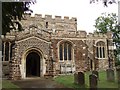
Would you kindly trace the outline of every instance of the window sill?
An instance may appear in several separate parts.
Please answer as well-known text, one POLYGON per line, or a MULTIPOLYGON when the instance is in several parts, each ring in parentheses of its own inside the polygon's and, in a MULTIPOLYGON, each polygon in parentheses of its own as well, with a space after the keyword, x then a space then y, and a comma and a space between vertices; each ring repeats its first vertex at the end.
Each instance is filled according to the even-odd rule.
POLYGON ((99 59, 109 59, 107 58, 96 58, 99 59))

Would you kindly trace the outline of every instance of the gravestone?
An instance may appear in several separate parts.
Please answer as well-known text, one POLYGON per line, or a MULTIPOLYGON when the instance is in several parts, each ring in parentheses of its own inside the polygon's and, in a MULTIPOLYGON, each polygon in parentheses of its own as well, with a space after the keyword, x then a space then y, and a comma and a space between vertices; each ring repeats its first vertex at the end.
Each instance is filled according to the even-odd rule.
POLYGON ((115 80, 114 70, 112 69, 108 69, 106 70, 107 72, 107 81, 114 82, 115 80))
POLYGON ((89 87, 90 85, 90 90, 93 90, 94 87, 94 90, 97 90, 98 81, 98 77, 94 74, 90 74, 92 75, 89 75, 89 85, 90 83, 89 87))
POLYGON ((98 71, 94 71, 96 70, 92 71, 92 74, 95 74, 99 80, 99 75, 98 71))
POLYGON ((85 84, 85 77, 83 72, 78 72, 78 84, 84 86, 85 84))
POLYGON ((118 84, 118 88, 120 88, 120 68, 118 68, 116 69, 117 73, 117 78, 118 84))
POLYGON ((74 73, 74 83, 77 84, 78 84, 78 74, 76 73, 74 73))

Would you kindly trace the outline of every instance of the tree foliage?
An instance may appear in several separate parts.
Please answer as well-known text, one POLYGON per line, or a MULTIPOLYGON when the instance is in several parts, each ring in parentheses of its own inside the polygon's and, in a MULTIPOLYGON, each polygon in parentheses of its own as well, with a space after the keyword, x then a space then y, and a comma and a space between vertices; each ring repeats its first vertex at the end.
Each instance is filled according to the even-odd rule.
MULTIPOLYGON (((103 13, 102 15, 95 20, 95 25, 94 25, 96 29, 95 33, 96 32, 103 33, 104 34, 108 32, 108 31, 112 31, 113 33, 113 42, 115 43, 116 47, 115 52, 114 53, 116 58, 119 54, 120 56, 120 26, 118 24, 118 19, 117 21, 118 17, 117 18, 116 14, 113 13, 109 14, 103 13)), ((118 60, 117 62, 119 62, 118 60)))
POLYGON ((18 26, 18 30, 22 30, 22 27, 19 22, 15 22, 13 21, 16 20, 21 21, 19 20, 23 19, 23 14, 24 16, 25 11, 31 11, 31 12, 33 11, 29 9, 30 5, 31 4, 35 2, 34 0, 33 0, 29 2, 2 2, 2 34, 6 34, 6 32, 8 32, 12 29, 14 28, 15 30, 15 26, 14 23, 16 23, 18 26))
MULTIPOLYGON (((14 20, 18 20, 18 21, 22 19, 23 19, 23 15, 25 11, 31 11, 29 8, 31 3, 35 4, 34 3, 37 1, 35 0, 29 0, 29 2, 22 2, 25 0, 17 0, 20 2, 2 2, 2 34, 6 34, 6 32, 8 32, 12 29, 14 28, 15 30, 15 26, 14 23, 16 23, 18 26, 18 30, 22 30, 22 27, 19 22, 14 22, 12 21, 14 20)), ((102 0, 103 4, 106 6, 107 6, 107 4, 117 3, 116 2, 116 0, 102 0)), ((93 3, 100 2, 101 0, 90 0, 90 4, 93 3)))
POLYGON ((94 0, 90 0, 90 4, 93 3, 100 2, 100 1, 104 4, 103 5, 107 7, 109 3, 110 4, 117 3, 117 0, 94 0))
POLYGON ((104 13, 102 13, 102 15, 98 17, 95 21, 95 25, 94 25, 96 29, 96 32, 107 33, 107 31, 109 31, 116 32, 117 28, 117 17, 115 13, 108 14, 104 13))

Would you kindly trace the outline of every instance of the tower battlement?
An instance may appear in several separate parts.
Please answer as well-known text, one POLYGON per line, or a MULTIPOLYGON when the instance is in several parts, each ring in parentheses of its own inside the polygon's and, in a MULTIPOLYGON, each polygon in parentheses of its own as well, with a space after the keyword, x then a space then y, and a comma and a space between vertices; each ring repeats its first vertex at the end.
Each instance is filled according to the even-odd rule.
POLYGON ((87 32, 83 30, 81 31, 82 30, 77 30, 77 18, 75 17, 71 17, 71 18, 67 16, 61 17, 63 16, 54 16, 54 17, 51 15, 46 15, 48 14, 44 15, 40 14, 36 14, 33 16, 29 14, 26 14, 25 17, 27 19, 22 21, 22 25, 24 28, 25 29, 27 27, 34 25, 38 27, 40 28, 38 29, 41 29, 46 30, 50 32, 55 32, 53 33, 57 35, 70 34, 71 36, 75 36, 72 34, 77 34, 77 37, 88 38, 112 38, 112 34, 110 32, 106 34, 96 33, 91 33, 87 34, 87 32))
POLYGON ((62 16, 54 16, 54 19, 52 15, 45 14, 45 15, 40 14, 36 14, 33 16, 29 14, 25 14, 25 18, 28 19, 34 19, 32 18, 37 19, 42 19, 49 20, 47 19, 52 20, 57 20, 62 21, 73 22, 77 22, 77 18, 75 17, 71 17, 71 18, 67 16, 63 16, 65 17, 63 19, 62 16))
POLYGON ((88 37, 97 38, 112 38, 112 32, 107 32, 106 34, 98 33, 94 32, 96 33, 90 33, 86 36, 88 37))
POLYGON ((52 15, 48 15, 36 14, 34 16, 29 14, 25 14, 24 18, 26 19, 21 21, 22 25, 24 28, 24 29, 29 26, 32 25, 38 26, 40 29, 49 30, 61 31, 62 30, 63 31, 64 29, 65 32, 70 31, 77 31, 77 27, 76 29, 77 25, 77 18, 75 17, 69 18, 71 17, 65 16, 62 18, 62 16, 55 16, 53 17, 52 15))

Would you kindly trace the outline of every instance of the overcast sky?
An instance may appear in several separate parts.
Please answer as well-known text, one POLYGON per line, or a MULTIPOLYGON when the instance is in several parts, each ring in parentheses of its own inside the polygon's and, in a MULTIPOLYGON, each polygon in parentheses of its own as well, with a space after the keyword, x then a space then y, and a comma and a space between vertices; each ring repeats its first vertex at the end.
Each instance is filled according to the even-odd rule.
POLYGON ((64 17, 65 16, 73 17, 77 17, 77 21, 78 27, 77 25, 78 30, 84 30, 88 32, 92 32, 96 29, 93 26, 95 22, 95 20, 99 15, 100 17, 101 13, 105 12, 114 13, 118 13, 118 5, 116 4, 108 5, 108 7, 104 7, 104 5, 100 2, 95 4, 91 4, 90 5, 89 0, 37 0, 37 3, 31 6, 31 9, 33 9, 33 12, 39 14, 45 15, 46 14, 53 15, 53 17, 56 15, 64 17))

